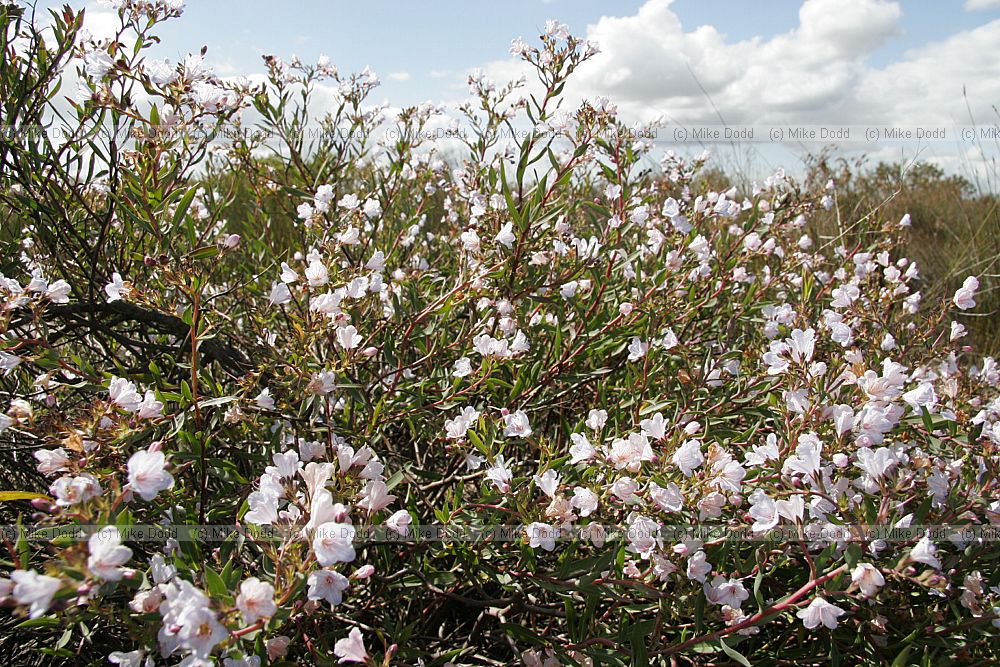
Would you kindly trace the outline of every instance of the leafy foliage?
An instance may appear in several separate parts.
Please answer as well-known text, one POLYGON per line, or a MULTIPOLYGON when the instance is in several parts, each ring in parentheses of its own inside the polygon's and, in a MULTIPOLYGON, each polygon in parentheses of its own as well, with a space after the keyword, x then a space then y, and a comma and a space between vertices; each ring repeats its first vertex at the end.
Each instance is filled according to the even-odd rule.
POLYGON ((176 66, 146 59, 158 23, 181 14, 177 2, 121 2, 119 35, 101 44, 80 39, 81 13, 54 11, 45 32, 16 5, 1 6, 3 118, 14 128, 0 143, 4 260, 0 282, 0 432, 6 489, 43 495, 2 498, 5 523, 42 528, 106 527, 86 540, 39 535, 6 542, 3 649, 21 663, 181 662, 185 664, 485 664, 954 664, 995 660, 1000 586, 994 546, 984 538, 875 540, 866 529, 946 524, 981 528, 999 520, 1000 368, 963 341, 964 322, 990 291, 985 271, 928 298, 916 263, 902 256, 909 231, 893 216, 847 208, 834 182, 797 183, 780 172, 746 192, 710 190, 702 176, 707 158, 652 160, 647 128, 627 128, 607 99, 569 108, 560 95, 567 79, 596 49, 552 22, 536 48, 516 39, 511 49, 537 70, 537 86, 497 85, 475 74, 459 121, 430 105, 394 111, 367 103, 377 77, 266 57, 267 81, 259 86, 216 79, 195 53, 176 66), (224 539, 124 540, 133 527, 239 526, 224 539), (414 539, 413 526, 453 531, 440 540, 414 539), (75 68, 81 93, 65 98, 75 68), (317 98, 333 100, 316 119, 317 98))

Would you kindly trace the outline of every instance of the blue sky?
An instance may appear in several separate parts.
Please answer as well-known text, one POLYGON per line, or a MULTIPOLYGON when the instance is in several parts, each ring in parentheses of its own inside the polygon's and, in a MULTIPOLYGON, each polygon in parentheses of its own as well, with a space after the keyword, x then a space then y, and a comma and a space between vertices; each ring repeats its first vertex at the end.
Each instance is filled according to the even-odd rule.
MULTIPOLYGON (((363 3, 309 0, 281 3, 259 0, 188 0, 184 16, 161 27, 163 46, 157 55, 176 60, 206 44, 209 48, 209 60, 225 73, 244 74, 260 70, 260 54, 267 53, 287 58, 293 54, 310 61, 325 53, 343 71, 355 71, 369 65, 384 78, 383 94, 399 104, 450 97, 455 86, 461 87, 464 71, 505 56, 512 37, 535 37, 552 17, 568 24, 574 34, 584 34, 588 26, 604 16, 634 16, 644 1, 554 0, 519 0, 503 3, 438 0, 426 3, 397 0, 363 3), (404 82, 389 80, 387 74, 405 72, 411 78, 404 82)), ((710 24, 733 41, 757 37, 769 38, 796 28, 801 0, 768 0, 754 4, 741 0, 676 0, 669 6, 688 30, 710 24)), ((1000 1, 992 8, 967 11, 962 0, 903 2, 898 31, 867 59, 872 65, 883 66, 899 58, 906 51, 1000 18, 1000 1)), ((91 3, 93 11, 103 8, 91 3)))
MULTIPOLYGON (((566 94, 580 98, 608 97, 618 104, 625 119, 646 122, 661 116, 680 123, 715 123, 719 112, 730 124, 807 123, 885 123, 910 126, 969 123, 969 107, 976 121, 997 124, 1000 101, 1000 0, 893 1, 889 0, 770 0, 754 3, 732 0, 629 0, 613 3, 594 0, 517 0, 503 4, 446 0, 425 3, 394 1, 360 3, 308 1, 278 3, 258 0, 189 0, 183 16, 159 27, 162 43, 151 55, 176 61, 207 44, 208 62, 222 77, 261 73, 263 54, 314 62, 323 53, 344 73, 371 66, 384 82, 371 99, 397 107, 431 101, 453 105, 465 99, 467 73, 478 67, 500 83, 526 72, 507 52, 512 37, 534 42, 548 18, 565 22, 575 35, 599 42, 603 53, 579 70, 566 94)), ((953 171, 968 169, 971 162, 989 163, 970 146, 937 144, 928 146, 881 145, 867 151, 877 159, 930 159, 953 171)), ((76 6, 87 6, 95 35, 116 17, 97 0, 68 0, 76 6)), ((771 154, 765 162, 784 162, 783 156, 771 154)))

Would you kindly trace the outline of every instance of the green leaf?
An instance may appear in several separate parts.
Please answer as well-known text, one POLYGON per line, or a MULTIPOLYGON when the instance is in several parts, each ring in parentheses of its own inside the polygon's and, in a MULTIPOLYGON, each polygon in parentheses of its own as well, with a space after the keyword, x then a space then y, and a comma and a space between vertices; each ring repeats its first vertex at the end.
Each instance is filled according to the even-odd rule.
POLYGON ((211 568, 206 565, 204 569, 204 576, 206 587, 211 595, 217 597, 222 597, 227 595, 229 589, 222 577, 211 568))
POLYGON ((176 228, 183 220, 196 194, 197 189, 192 187, 185 193, 176 207, 172 221, 172 225, 176 228))
POLYGON ((188 258, 194 260, 199 260, 211 258, 217 256, 219 253, 219 246, 211 245, 200 247, 188 254, 188 258))
POLYGON ((745 667, 751 667, 751 664, 748 659, 739 652, 727 644, 725 638, 720 638, 720 645, 724 653, 732 659, 745 667))
POLYGON ((908 659, 913 647, 912 644, 909 644, 899 653, 892 663, 891 667, 904 667, 909 664, 908 659))

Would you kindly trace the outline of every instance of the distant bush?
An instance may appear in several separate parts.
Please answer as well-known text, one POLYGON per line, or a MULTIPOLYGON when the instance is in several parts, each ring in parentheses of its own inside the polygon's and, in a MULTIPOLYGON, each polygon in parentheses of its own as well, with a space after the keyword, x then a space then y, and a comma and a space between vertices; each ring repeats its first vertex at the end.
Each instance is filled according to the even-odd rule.
MULTIPOLYGON (((987 664, 997 659, 1000 571, 996 567, 1000 367, 967 344, 966 329, 992 296, 984 264, 975 264, 943 293, 901 249, 938 222, 910 198, 911 226, 878 199, 888 186, 878 174, 799 183, 779 172, 744 192, 701 185, 705 158, 689 161, 667 153, 652 169, 651 145, 619 120, 612 101, 594 100, 572 109, 560 97, 566 78, 597 49, 551 21, 536 47, 515 39, 511 49, 537 70, 540 94, 470 76, 471 100, 454 126, 431 104, 393 112, 366 102, 377 77, 268 57, 265 85, 221 81, 193 54, 178 65, 146 59, 158 22, 180 14, 180 2, 119 2, 122 30, 108 43, 80 39, 82 15, 67 8, 34 25, 18 5, 0 6, 0 101, 9 130, 0 142, 0 243, 6 244, 0 290, 0 454, 4 467, 3 656, 13 664, 424 664, 987 664), (318 94, 335 101, 325 118, 311 117, 318 94), (133 540, 140 525, 179 533, 133 540), (75 527, 100 527, 93 535, 54 534, 75 527), (203 526, 241 528, 219 538, 203 526), (81 92, 64 90, 77 70, 81 92)), ((961 183, 921 171, 936 192, 965 196, 961 183)), ((953 281, 961 260, 933 276, 953 281)))

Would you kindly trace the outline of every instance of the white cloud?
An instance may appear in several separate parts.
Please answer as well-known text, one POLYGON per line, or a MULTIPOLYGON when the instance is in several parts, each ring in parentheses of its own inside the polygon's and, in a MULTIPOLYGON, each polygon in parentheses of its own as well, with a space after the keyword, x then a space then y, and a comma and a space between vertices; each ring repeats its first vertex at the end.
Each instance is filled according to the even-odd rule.
POLYGON ((967 11, 985 10, 992 9, 1000 9, 1000 0, 966 0, 964 7, 967 11))
POLYGON ((581 68, 572 89, 585 96, 608 96, 617 102, 626 115, 645 120, 664 114, 678 121, 715 121, 713 102, 727 123, 759 122, 807 116, 812 112, 830 113, 853 89, 864 73, 864 59, 896 33, 901 12, 899 4, 880 0, 806 0, 799 10, 799 25, 792 31, 772 37, 732 41, 712 26, 700 26, 687 31, 671 8, 671 0, 649 0, 634 17, 603 17, 587 29, 587 38, 598 42, 603 52, 581 68))
POLYGON ((406 71, 398 71, 389 73, 386 78, 392 81, 402 82, 409 81, 412 77, 410 73, 406 71))
POLYGON ((99 3, 90 3, 85 10, 83 29, 89 36, 96 40, 109 39, 114 37, 121 26, 121 20, 118 15, 117 11, 111 9, 106 5, 99 3))
MULTIPOLYGON (((851 124, 874 123, 908 124, 969 122, 963 88, 977 122, 998 120, 990 108, 1000 97, 1000 19, 909 51, 881 68, 870 63, 870 56, 900 32, 901 5, 883 0, 805 0, 799 9, 799 23, 794 29, 774 36, 732 40, 712 26, 685 27, 671 8, 672 0, 648 0, 634 16, 604 17, 587 27, 586 38, 598 42, 602 52, 578 69, 565 91, 574 98, 608 97, 618 105, 625 121, 649 121, 661 116, 670 122, 716 123, 720 114, 727 124, 772 123, 851 124)), ((501 82, 527 74, 529 81, 533 78, 524 63, 510 59, 488 63, 483 67, 493 79, 501 82)))

